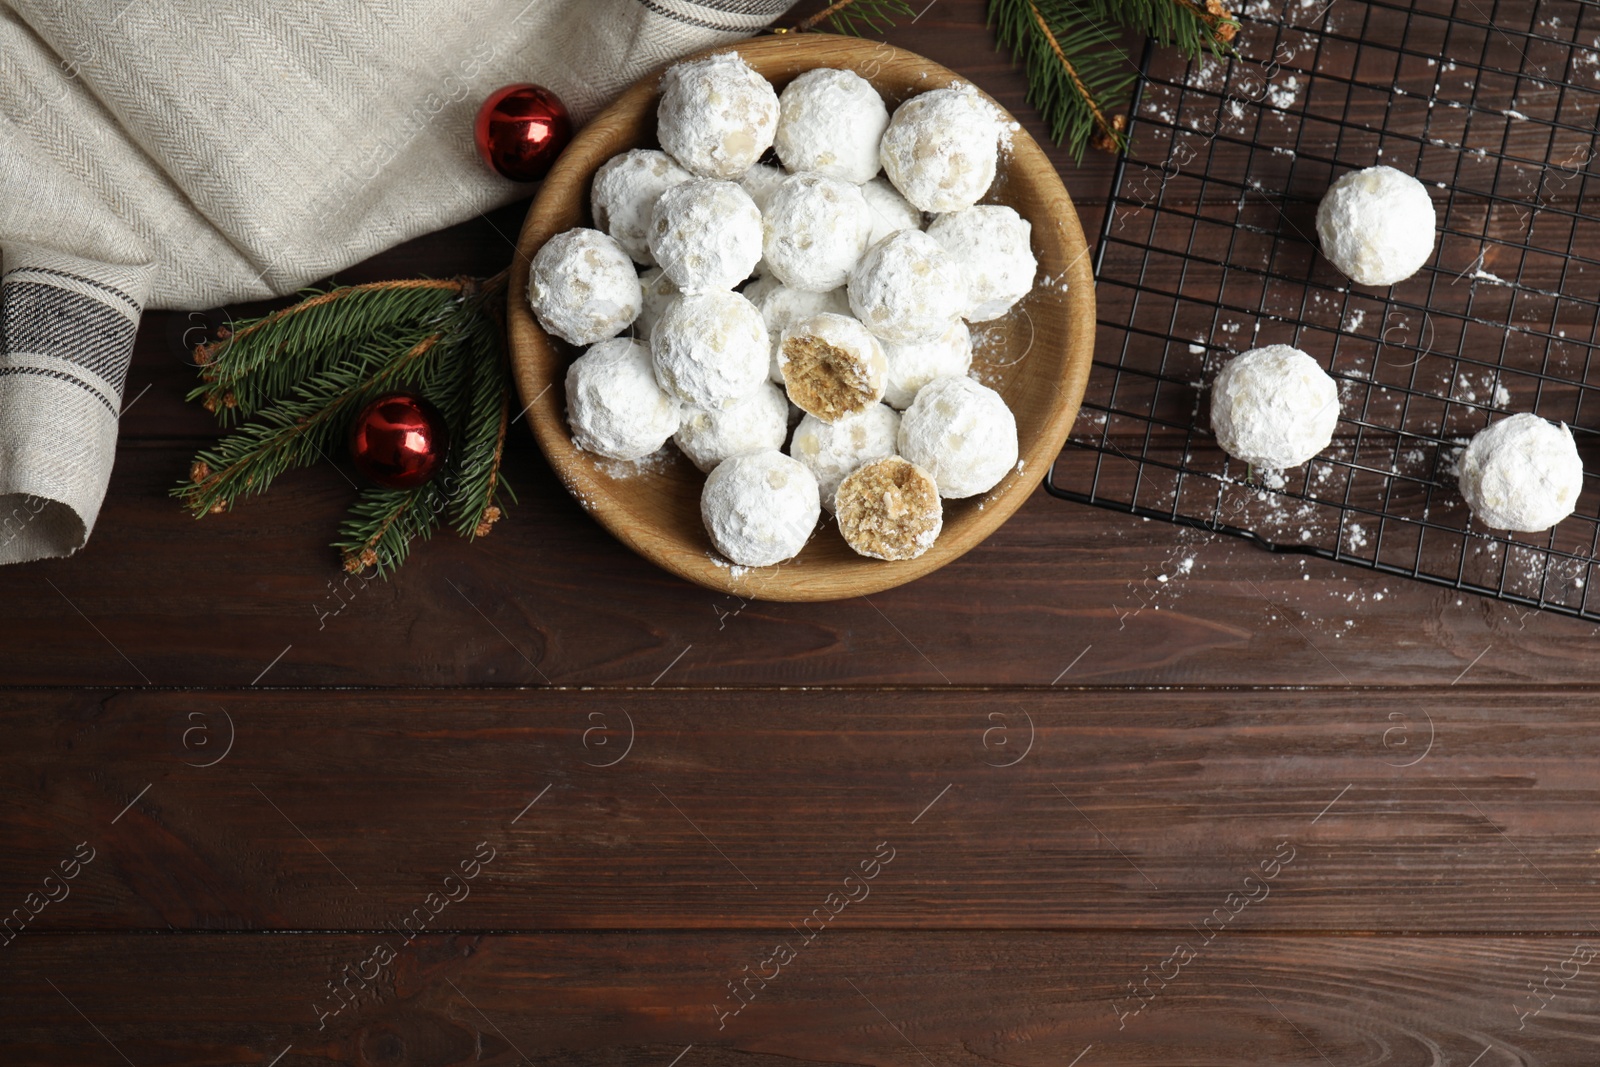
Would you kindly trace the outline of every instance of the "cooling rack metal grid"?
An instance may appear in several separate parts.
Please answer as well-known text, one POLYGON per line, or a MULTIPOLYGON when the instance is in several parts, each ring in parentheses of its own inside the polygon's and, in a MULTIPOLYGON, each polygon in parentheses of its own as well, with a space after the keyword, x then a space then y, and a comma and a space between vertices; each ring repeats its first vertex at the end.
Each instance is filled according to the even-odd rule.
POLYGON ((1099 312, 1096 359, 1078 423, 1045 484, 1056 496, 1251 539, 1272 550, 1298 552, 1600 621, 1600 591, 1591 592, 1600 542, 1600 379, 1590 375, 1600 304, 1600 187, 1600 7, 1571 0, 1419 0, 1413 5, 1366 0, 1254 0, 1241 14, 1240 55, 1224 63, 1187 63, 1169 50, 1145 49, 1130 124, 1130 149, 1119 159, 1095 258, 1099 312), (1339 383, 1343 413, 1334 445, 1317 459, 1278 478, 1227 459, 1209 432, 1206 382, 1231 355, 1267 343, 1290 343, 1314 355, 1339 383), (1507 534, 1472 520, 1455 486, 1454 461, 1470 436, 1499 417, 1526 410, 1571 426, 1589 471, 1577 513, 1546 534, 1507 534), (1377 163, 1391 164, 1425 182, 1440 218, 1437 254, 1420 274, 1392 288, 1354 286, 1318 254, 1313 220, 1317 203, 1335 176, 1377 163))

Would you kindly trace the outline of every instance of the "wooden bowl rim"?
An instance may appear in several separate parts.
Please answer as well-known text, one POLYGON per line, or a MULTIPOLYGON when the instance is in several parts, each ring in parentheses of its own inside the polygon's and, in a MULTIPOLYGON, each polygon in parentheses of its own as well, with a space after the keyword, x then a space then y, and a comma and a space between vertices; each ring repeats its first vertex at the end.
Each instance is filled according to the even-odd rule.
MULTIPOLYGON (((850 567, 849 581, 840 586, 837 563, 810 569, 785 564, 748 570, 719 559, 709 541, 688 549, 656 527, 644 526, 613 502, 614 484, 595 475, 593 458, 572 445, 560 399, 564 357, 535 321, 525 295, 531 258, 558 231, 548 220, 575 202, 586 205, 590 180, 603 158, 590 165, 597 147, 612 135, 608 117, 636 112, 657 96, 661 71, 637 81, 580 130, 545 179, 530 206, 519 235, 507 292, 508 347, 519 394, 540 449, 567 489, 606 530, 638 554, 671 573, 714 591, 768 601, 827 601, 880 592, 924 576, 962 556, 994 533, 1035 491, 1065 444, 1087 386, 1095 333, 1095 300, 1088 246, 1073 202, 1048 155, 994 98, 984 95, 1015 126, 1003 174, 1025 171, 1044 199, 1059 197, 1064 210, 1054 219, 1068 255, 1062 307, 1067 342, 1052 404, 1031 445, 1018 454, 1023 465, 982 498, 984 508, 947 527, 933 547, 916 560, 892 562, 861 560, 870 567, 850 567)), ((849 65, 864 54, 876 62, 915 63, 928 89, 973 82, 944 66, 896 46, 832 34, 808 33, 763 36, 708 48, 684 59, 734 51, 751 59, 827 45, 832 65, 849 65)))

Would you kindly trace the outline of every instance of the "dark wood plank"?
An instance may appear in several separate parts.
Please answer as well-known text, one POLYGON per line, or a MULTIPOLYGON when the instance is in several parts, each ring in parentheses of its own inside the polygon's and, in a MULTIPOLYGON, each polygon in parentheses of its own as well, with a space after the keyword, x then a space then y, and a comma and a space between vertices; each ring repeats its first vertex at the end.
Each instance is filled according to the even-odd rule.
POLYGON ((1588 1063, 1600 1014, 1593 978, 1595 938, 1296 938, 1224 935, 1207 944, 1189 929, 1146 934, 1009 932, 980 938, 940 932, 876 934, 829 930, 810 944, 785 929, 733 933, 422 937, 409 944, 386 930, 351 936, 254 937, 44 936, 10 947, 0 985, 0 1040, 13 1067, 135 1065, 522 1064, 774 1067, 796 1064, 947 1065, 1187 1064, 1313 1067, 1351 1063, 1402 1066, 1588 1063), (729 985, 773 968, 779 943, 793 954, 766 986, 751 978, 741 1013, 729 985), (340 1013, 331 986, 350 989, 340 1013), (380 973, 381 945, 395 956, 380 973), (1541 1001, 1528 987, 1549 982, 1541 1001))
POLYGON ((1240 891, 1269 892, 1272 903, 1251 912, 1250 929, 1587 932, 1596 882, 1591 819, 1600 794, 1589 768, 1600 755, 1592 696, 1556 690, 1525 690, 1514 703, 1496 691, 1462 686, 1452 690, 1148 691, 641 692, 573 691, 14 693, 0 769, 7 856, 0 898, 15 907, 83 841, 97 853, 63 902, 42 909, 30 929, 381 929, 484 843, 499 854, 445 925, 454 929, 779 928, 814 905, 882 841, 900 857, 867 908, 840 919, 851 927, 1185 928, 1240 891), (1282 875, 1267 891, 1240 881, 1271 866, 1282 875))

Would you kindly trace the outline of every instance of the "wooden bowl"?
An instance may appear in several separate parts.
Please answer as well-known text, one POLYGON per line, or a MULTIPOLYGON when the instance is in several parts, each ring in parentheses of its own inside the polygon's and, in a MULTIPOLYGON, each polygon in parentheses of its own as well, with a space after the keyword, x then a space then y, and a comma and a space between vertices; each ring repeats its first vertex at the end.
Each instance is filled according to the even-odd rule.
MULTIPOLYGON (((1085 238, 1072 202, 1044 151, 1025 131, 1018 129, 985 202, 1008 204, 1031 222, 1039 272, 1034 291, 1001 321, 973 327, 993 338, 975 351, 974 371, 1001 394, 1016 416, 1022 467, 980 497, 945 502, 944 529, 935 544, 916 561, 883 562, 854 555, 827 517, 799 556, 776 566, 752 569, 732 567, 715 552, 702 525, 699 504, 704 476, 676 451, 664 469, 642 471, 580 451, 573 445, 565 418, 564 375, 577 350, 546 335, 536 323, 525 295, 531 258, 548 238, 573 227, 592 225, 588 206, 592 175, 604 161, 632 147, 654 147, 658 75, 635 84, 577 135, 547 177, 522 227, 508 291, 508 330, 514 374, 538 443, 567 488, 614 536, 662 568, 706 587, 748 598, 781 601, 822 601, 880 592, 931 572, 975 547, 1006 520, 1038 485, 1067 438, 1086 386, 1091 361, 1095 317, 1092 272, 1085 238)), ((799 73, 822 66, 854 70, 873 84, 891 108, 914 94, 965 80, 920 56, 877 42, 818 33, 764 36, 710 51, 736 51, 779 89, 799 73)))

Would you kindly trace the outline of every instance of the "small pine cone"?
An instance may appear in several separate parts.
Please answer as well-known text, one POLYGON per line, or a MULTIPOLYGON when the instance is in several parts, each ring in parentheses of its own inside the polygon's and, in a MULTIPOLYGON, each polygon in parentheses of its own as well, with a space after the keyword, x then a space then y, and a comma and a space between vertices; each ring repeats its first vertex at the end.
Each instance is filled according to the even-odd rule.
POLYGON ((213 395, 207 395, 203 402, 203 406, 207 412, 215 414, 219 405, 217 398, 213 395))
POLYGON ((212 473, 210 467, 203 461, 197 460, 192 463, 189 473, 191 481, 197 485, 204 482, 212 473))
POLYGON ((237 407, 237 400, 235 394, 230 390, 224 394, 222 402, 225 407, 232 409, 237 407))
POLYGON ((496 506, 490 505, 484 512, 474 531, 474 537, 482 537, 487 535, 501 516, 501 510, 496 506))
POLYGON ((207 514, 220 514, 226 512, 228 508, 228 504, 226 500, 219 499, 212 504, 207 510, 207 514))
POLYGON ((214 351, 211 345, 207 344, 197 344, 193 350, 193 358, 195 365, 203 367, 208 365, 212 362, 214 355, 214 351))
POLYGON ((359 562, 362 567, 368 567, 375 566, 379 563, 379 558, 376 552, 372 548, 368 548, 363 550, 359 557, 359 562))
POLYGON ((216 337, 221 341, 226 341, 233 335, 231 329, 225 325, 219 325, 215 331, 216 337))
MULTIPOLYGON (((1115 151, 1118 146, 1116 138, 1103 131, 1094 134, 1090 140, 1090 146, 1100 151, 1115 151)), ((1123 134, 1127 127, 1127 117, 1123 115, 1116 115, 1111 118, 1111 126, 1117 135, 1123 134)))

